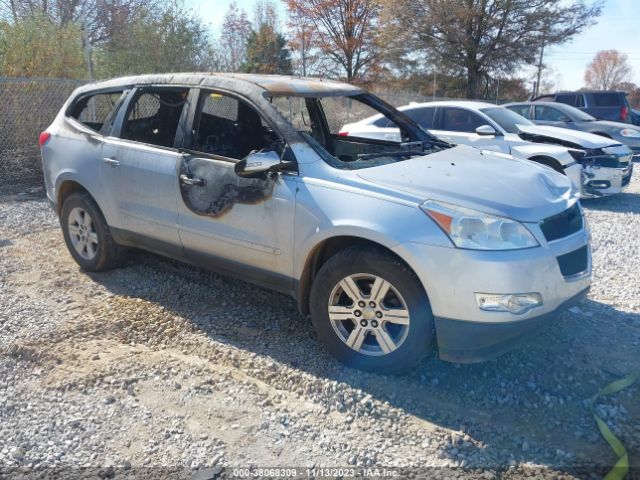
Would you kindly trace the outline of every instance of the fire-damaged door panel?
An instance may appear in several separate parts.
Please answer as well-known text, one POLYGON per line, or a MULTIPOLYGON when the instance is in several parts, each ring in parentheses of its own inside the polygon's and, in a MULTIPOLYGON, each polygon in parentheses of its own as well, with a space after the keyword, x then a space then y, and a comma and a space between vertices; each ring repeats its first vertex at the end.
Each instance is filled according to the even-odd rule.
POLYGON ((202 158, 187 158, 184 162, 180 177, 181 181, 181 191, 183 199, 188 208, 196 214, 219 218, 230 212, 236 203, 253 205, 266 201, 274 192, 275 179, 272 175, 264 179, 250 179, 238 177, 225 163, 202 158))
POLYGON ((287 291, 292 289, 292 270, 290 258, 292 250, 296 184, 296 176, 285 173, 270 173, 254 178, 239 177, 234 169, 237 163, 253 152, 272 151, 280 156, 285 142, 260 112, 244 98, 227 93, 203 89, 198 96, 192 122, 188 153, 184 154, 178 172, 181 195, 178 201, 178 226, 180 238, 186 254, 197 264, 214 264, 215 268, 287 291))
POLYGON ((180 171, 179 229, 181 241, 188 255, 197 263, 208 262, 229 264, 231 269, 235 263, 248 263, 255 268, 255 275, 259 276, 261 271, 268 270, 280 274, 284 282, 292 276, 290 259, 286 256, 291 255, 295 206, 296 177, 285 173, 268 175, 263 178, 240 178, 234 171, 235 162, 194 156, 184 156, 180 171))

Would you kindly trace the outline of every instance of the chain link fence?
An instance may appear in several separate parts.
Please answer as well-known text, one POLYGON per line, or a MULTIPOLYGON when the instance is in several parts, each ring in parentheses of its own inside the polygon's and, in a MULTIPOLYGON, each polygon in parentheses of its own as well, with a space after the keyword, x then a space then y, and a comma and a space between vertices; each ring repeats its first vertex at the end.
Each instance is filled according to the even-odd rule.
MULTIPOLYGON (((43 175, 38 140, 38 136, 52 121, 71 92, 84 82, 61 79, 29 79, 0 77, 0 194, 14 194, 22 192, 34 192, 43 190, 43 175)), ((443 99, 425 96, 412 92, 376 92, 379 96, 394 106, 406 105, 412 102, 426 102, 443 99)), ((334 112, 342 123, 359 119, 356 111, 351 111, 351 105, 334 112)))
POLYGON ((13 194, 23 192, 34 192, 43 189, 43 178, 38 139, 39 135, 52 121, 71 92, 83 82, 60 79, 28 79, 0 77, 0 194, 13 194))

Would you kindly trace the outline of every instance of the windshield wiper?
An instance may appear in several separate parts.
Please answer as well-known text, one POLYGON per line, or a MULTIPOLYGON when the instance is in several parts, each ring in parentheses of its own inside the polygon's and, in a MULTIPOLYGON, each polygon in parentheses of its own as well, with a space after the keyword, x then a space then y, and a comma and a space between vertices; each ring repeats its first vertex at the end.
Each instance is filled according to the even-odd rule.
POLYGON ((426 153, 421 151, 401 150, 403 151, 392 151, 379 153, 365 154, 358 155, 358 160, 366 160, 385 157, 389 156, 390 157, 399 157, 406 156, 404 157, 418 156, 422 156, 426 153))

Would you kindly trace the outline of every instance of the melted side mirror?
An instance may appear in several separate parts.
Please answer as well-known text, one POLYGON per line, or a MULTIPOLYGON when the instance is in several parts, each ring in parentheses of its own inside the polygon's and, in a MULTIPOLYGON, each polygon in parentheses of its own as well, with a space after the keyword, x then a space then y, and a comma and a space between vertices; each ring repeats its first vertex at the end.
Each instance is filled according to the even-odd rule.
POLYGON ((475 131, 476 134, 483 136, 493 136, 497 135, 497 132, 492 126, 488 125, 482 125, 478 127, 477 127, 475 131))
POLYGON ((237 176, 244 178, 256 178, 265 177, 268 172, 277 170, 281 163, 281 160, 278 154, 274 151, 259 151, 251 153, 242 160, 236 163, 234 169, 237 176))

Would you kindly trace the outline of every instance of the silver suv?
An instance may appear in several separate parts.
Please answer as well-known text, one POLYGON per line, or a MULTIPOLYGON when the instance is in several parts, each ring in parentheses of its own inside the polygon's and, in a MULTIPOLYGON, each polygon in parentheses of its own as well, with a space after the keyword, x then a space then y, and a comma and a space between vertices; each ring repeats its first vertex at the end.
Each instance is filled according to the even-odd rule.
POLYGON ((356 367, 381 373, 409 369, 437 344, 440 357, 452 361, 480 361, 504 351, 514 340, 582 297, 590 286, 591 262, 586 224, 568 179, 547 167, 505 155, 462 146, 454 147, 433 137, 404 114, 358 87, 331 81, 261 75, 173 74, 121 78, 84 86, 74 92, 50 127, 40 137, 47 193, 58 213, 69 252, 85 271, 100 271, 119 265, 125 247, 136 247, 216 270, 294 296, 302 312, 310 313, 319 338, 336 358, 356 367), (339 135, 341 125, 380 113, 401 127, 401 141, 377 140, 339 135))

